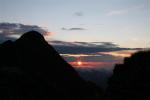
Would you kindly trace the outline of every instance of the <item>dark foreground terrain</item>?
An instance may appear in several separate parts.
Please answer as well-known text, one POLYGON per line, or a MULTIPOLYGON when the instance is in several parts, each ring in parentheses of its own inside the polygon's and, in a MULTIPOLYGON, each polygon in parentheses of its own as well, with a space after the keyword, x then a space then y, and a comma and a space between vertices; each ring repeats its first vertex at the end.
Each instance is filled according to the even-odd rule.
MULTIPOLYGON (((11 41, 7 41, 0 45, 0 100, 140 100, 150 100, 150 91, 149 93, 150 87, 150 51, 141 52, 133 54, 130 58, 125 58, 123 64, 119 64, 115 66, 114 72, 108 83, 108 87, 105 92, 101 90, 101 88, 90 82, 88 82, 82 79, 72 66, 67 63, 54 49, 54 48, 47 43, 44 38, 40 33, 33 31, 26 33, 17 40, 13 42, 11 41)), ((101 79, 96 79, 99 80, 101 79)))
POLYGON ((54 48, 47 43, 44 38, 40 33, 33 31, 26 33, 17 40, 13 42, 11 41, 7 41, 0 45, 0 100, 99 100, 101 97, 102 93, 101 89, 92 83, 86 81, 81 78, 71 65, 70 65, 60 57, 58 53, 54 50, 54 48))
POLYGON ((150 100, 150 51, 142 51, 134 54, 129 58, 125 58, 123 64, 119 64, 115 66, 114 72, 108 83, 109 85, 105 94, 105 100, 150 100))

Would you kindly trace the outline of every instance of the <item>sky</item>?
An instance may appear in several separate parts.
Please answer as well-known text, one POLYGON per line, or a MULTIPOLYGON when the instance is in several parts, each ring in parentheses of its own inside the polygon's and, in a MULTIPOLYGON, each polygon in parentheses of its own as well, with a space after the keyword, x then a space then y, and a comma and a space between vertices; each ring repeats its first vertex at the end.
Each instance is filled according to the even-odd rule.
POLYGON ((37 25, 43 28, 51 33, 49 40, 57 40, 71 42, 77 41, 82 42, 112 42, 117 44, 121 47, 140 48, 146 48, 150 47, 150 9, 150 0, 0 0, 0 22, 19 23, 27 25, 37 25))

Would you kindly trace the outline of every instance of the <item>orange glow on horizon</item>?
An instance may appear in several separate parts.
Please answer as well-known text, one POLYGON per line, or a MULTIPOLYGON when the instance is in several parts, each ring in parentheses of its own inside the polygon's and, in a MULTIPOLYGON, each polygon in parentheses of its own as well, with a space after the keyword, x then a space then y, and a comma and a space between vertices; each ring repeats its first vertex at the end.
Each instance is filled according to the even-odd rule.
POLYGON ((82 63, 81 61, 77 61, 77 63, 79 66, 83 64, 82 63))
POLYGON ((103 67, 109 65, 113 65, 117 63, 121 63, 119 62, 91 62, 81 61, 83 62, 79 61, 72 61, 74 62, 70 62, 68 63, 77 68, 85 68, 89 67, 87 68, 98 67, 103 67))
POLYGON ((117 57, 129 57, 134 53, 138 51, 136 50, 121 50, 123 51, 119 51, 105 52, 100 52, 100 54, 104 54, 111 55, 117 57))

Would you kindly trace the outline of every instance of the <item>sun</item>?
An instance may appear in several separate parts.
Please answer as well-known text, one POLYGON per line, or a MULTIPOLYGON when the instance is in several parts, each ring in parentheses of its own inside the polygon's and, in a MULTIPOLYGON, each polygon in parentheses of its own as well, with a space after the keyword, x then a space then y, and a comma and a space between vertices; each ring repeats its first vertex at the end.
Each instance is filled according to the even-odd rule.
POLYGON ((82 65, 82 62, 81 61, 77 61, 78 66, 79 65, 82 65))

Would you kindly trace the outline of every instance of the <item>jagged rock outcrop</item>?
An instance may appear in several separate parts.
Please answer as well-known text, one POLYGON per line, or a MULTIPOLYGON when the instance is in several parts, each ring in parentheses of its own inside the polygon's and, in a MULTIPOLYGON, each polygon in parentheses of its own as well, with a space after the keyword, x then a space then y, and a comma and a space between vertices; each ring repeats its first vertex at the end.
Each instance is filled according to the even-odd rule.
POLYGON ((105 96, 105 100, 150 100, 150 65, 150 51, 142 51, 134 54, 129 58, 125 58, 123 64, 119 64, 115 66, 114 72, 112 77, 110 78, 109 82, 109 86, 107 89, 106 95, 105 96))
POLYGON ((99 100, 102 92, 97 86, 92 84, 92 83, 84 81, 78 74, 71 65, 70 65, 56 52, 54 48, 47 43, 44 38, 41 34, 35 31, 31 31, 31 32, 26 33, 17 40, 13 42, 11 41, 7 41, 0 45, 0 99, 3 100, 99 100))

